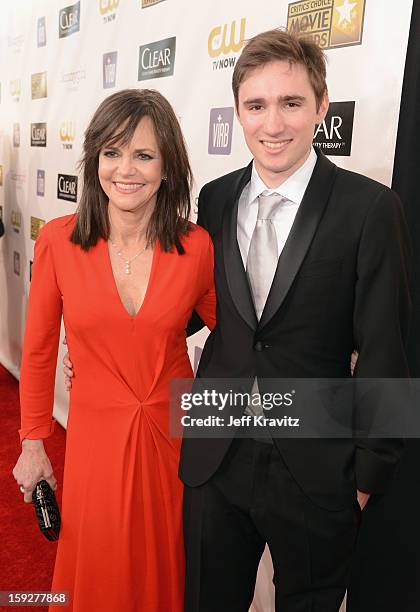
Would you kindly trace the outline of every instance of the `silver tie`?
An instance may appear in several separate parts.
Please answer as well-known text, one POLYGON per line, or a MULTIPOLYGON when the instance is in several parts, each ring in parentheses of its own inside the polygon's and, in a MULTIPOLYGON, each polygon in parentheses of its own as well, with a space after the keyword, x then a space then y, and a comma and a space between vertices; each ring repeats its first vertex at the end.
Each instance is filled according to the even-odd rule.
MULTIPOLYGON (((247 274, 252 294, 257 317, 260 320, 274 277, 278 262, 278 248, 276 232, 272 219, 284 199, 280 194, 275 193, 270 195, 259 196, 257 221, 251 240, 247 260, 247 274)), ((245 410, 245 414, 259 416, 263 414, 263 409, 261 405, 248 405, 245 410)), ((251 390, 251 396, 259 392, 257 379, 255 379, 251 390)), ((267 436, 264 441, 271 442, 271 436, 267 436)))
POLYGON ((279 207, 284 199, 279 195, 275 193, 274 194, 263 196, 259 196, 257 222, 251 240, 247 260, 247 274, 251 289, 257 317, 259 321, 261 316, 272 284, 278 261, 278 249, 276 232, 272 220, 276 211, 279 207))

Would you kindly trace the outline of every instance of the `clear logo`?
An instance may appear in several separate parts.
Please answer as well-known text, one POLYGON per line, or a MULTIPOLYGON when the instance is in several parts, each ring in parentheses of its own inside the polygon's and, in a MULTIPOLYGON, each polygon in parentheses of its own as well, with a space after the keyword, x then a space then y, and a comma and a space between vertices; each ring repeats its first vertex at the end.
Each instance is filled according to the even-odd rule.
POLYGON ((57 198, 60 199, 73 202, 77 202, 77 195, 78 177, 73 175, 58 174, 57 185, 57 198))
POLYGON ((46 147, 47 141, 47 123, 31 123, 31 146, 46 147))
POLYGON ((166 39, 140 46, 139 51, 139 58, 138 81, 157 78, 173 75, 175 64, 176 37, 166 39))
POLYGON ((80 1, 75 4, 64 8, 59 12, 59 38, 63 38, 69 36, 74 33, 80 31, 80 1))
POLYGON ((351 156, 351 151, 355 103, 354 101, 346 101, 344 102, 331 102, 326 116, 323 122, 317 126, 314 136, 313 144, 322 150, 324 154, 328 155, 347 156, 351 156))
POLYGON ((15 251, 14 251, 13 255, 14 269, 14 273, 19 276, 20 276, 20 253, 15 251))

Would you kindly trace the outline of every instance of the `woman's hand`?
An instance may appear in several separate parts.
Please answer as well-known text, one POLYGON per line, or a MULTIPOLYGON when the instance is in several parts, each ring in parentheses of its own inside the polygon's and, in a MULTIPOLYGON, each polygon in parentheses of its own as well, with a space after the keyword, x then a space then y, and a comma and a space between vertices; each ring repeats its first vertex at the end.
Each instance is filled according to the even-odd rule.
POLYGON ((32 503, 32 493, 39 481, 45 479, 53 490, 55 491, 57 487, 57 482, 49 459, 44 449, 43 440, 36 440, 24 439, 22 442, 22 452, 12 472, 15 479, 18 485, 24 487, 24 503, 32 503))
POLYGON ((370 494, 357 490, 357 499, 360 506, 361 510, 363 510, 369 500, 370 496, 370 494))
POLYGON ((353 351, 352 355, 351 356, 351 361, 350 365, 351 369, 351 375, 353 376, 354 374, 354 370, 356 366, 359 354, 357 351, 353 351))

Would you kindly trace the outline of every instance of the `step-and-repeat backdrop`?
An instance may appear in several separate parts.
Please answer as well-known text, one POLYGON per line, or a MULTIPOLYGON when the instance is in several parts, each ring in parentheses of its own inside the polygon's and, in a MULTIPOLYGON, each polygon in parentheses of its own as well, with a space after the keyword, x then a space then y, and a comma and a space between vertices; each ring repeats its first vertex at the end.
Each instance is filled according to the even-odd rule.
MULTIPOLYGON (((86 125, 100 101, 120 88, 158 88, 175 107, 187 141, 195 178, 194 199, 205 182, 247 164, 250 158, 234 113, 231 85, 232 71, 245 40, 259 32, 276 27, 309 34, 327 51, 330 109, 324 123, 317 128, 314 141, 336 164, 362 173, 389 185, 391 180, 401 92, 412 0, 297 0, 245 0, 230 2, 213 0, 80 0, 71 4, 71 0, 2 1, 0 25, 0 213, 7 233, 0 240, 0 361, 18 376, 31 274, 34 243, 44 222, 76 210, 82 183, 76 168, 86 125)), ((274 609, 269 559, 262 563, 253 609, 263 611, 274 609)), ((55 416, 65 425, 67 413, 67 398, 59 365, 57 378, 55 416)), ((202 332, 189 341, 190 357, 196 367, 206 332, 202 332)))

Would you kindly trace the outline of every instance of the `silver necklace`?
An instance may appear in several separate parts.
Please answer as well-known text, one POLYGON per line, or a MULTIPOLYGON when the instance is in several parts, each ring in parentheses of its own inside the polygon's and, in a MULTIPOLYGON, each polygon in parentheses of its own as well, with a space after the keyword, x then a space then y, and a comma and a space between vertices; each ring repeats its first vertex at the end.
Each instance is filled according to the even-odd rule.
POLYGON ((114 247, 117 251, 117 255, 121 257, 123 259, 124 263, 124 270, 126 274, 131 274, 131 263, 138 257, 146 251, 147 245, 138 252, 135 256, 130 259, 126 259, 122 253, 122 252, 117 246, 110 238, 109 240, 114 247))

